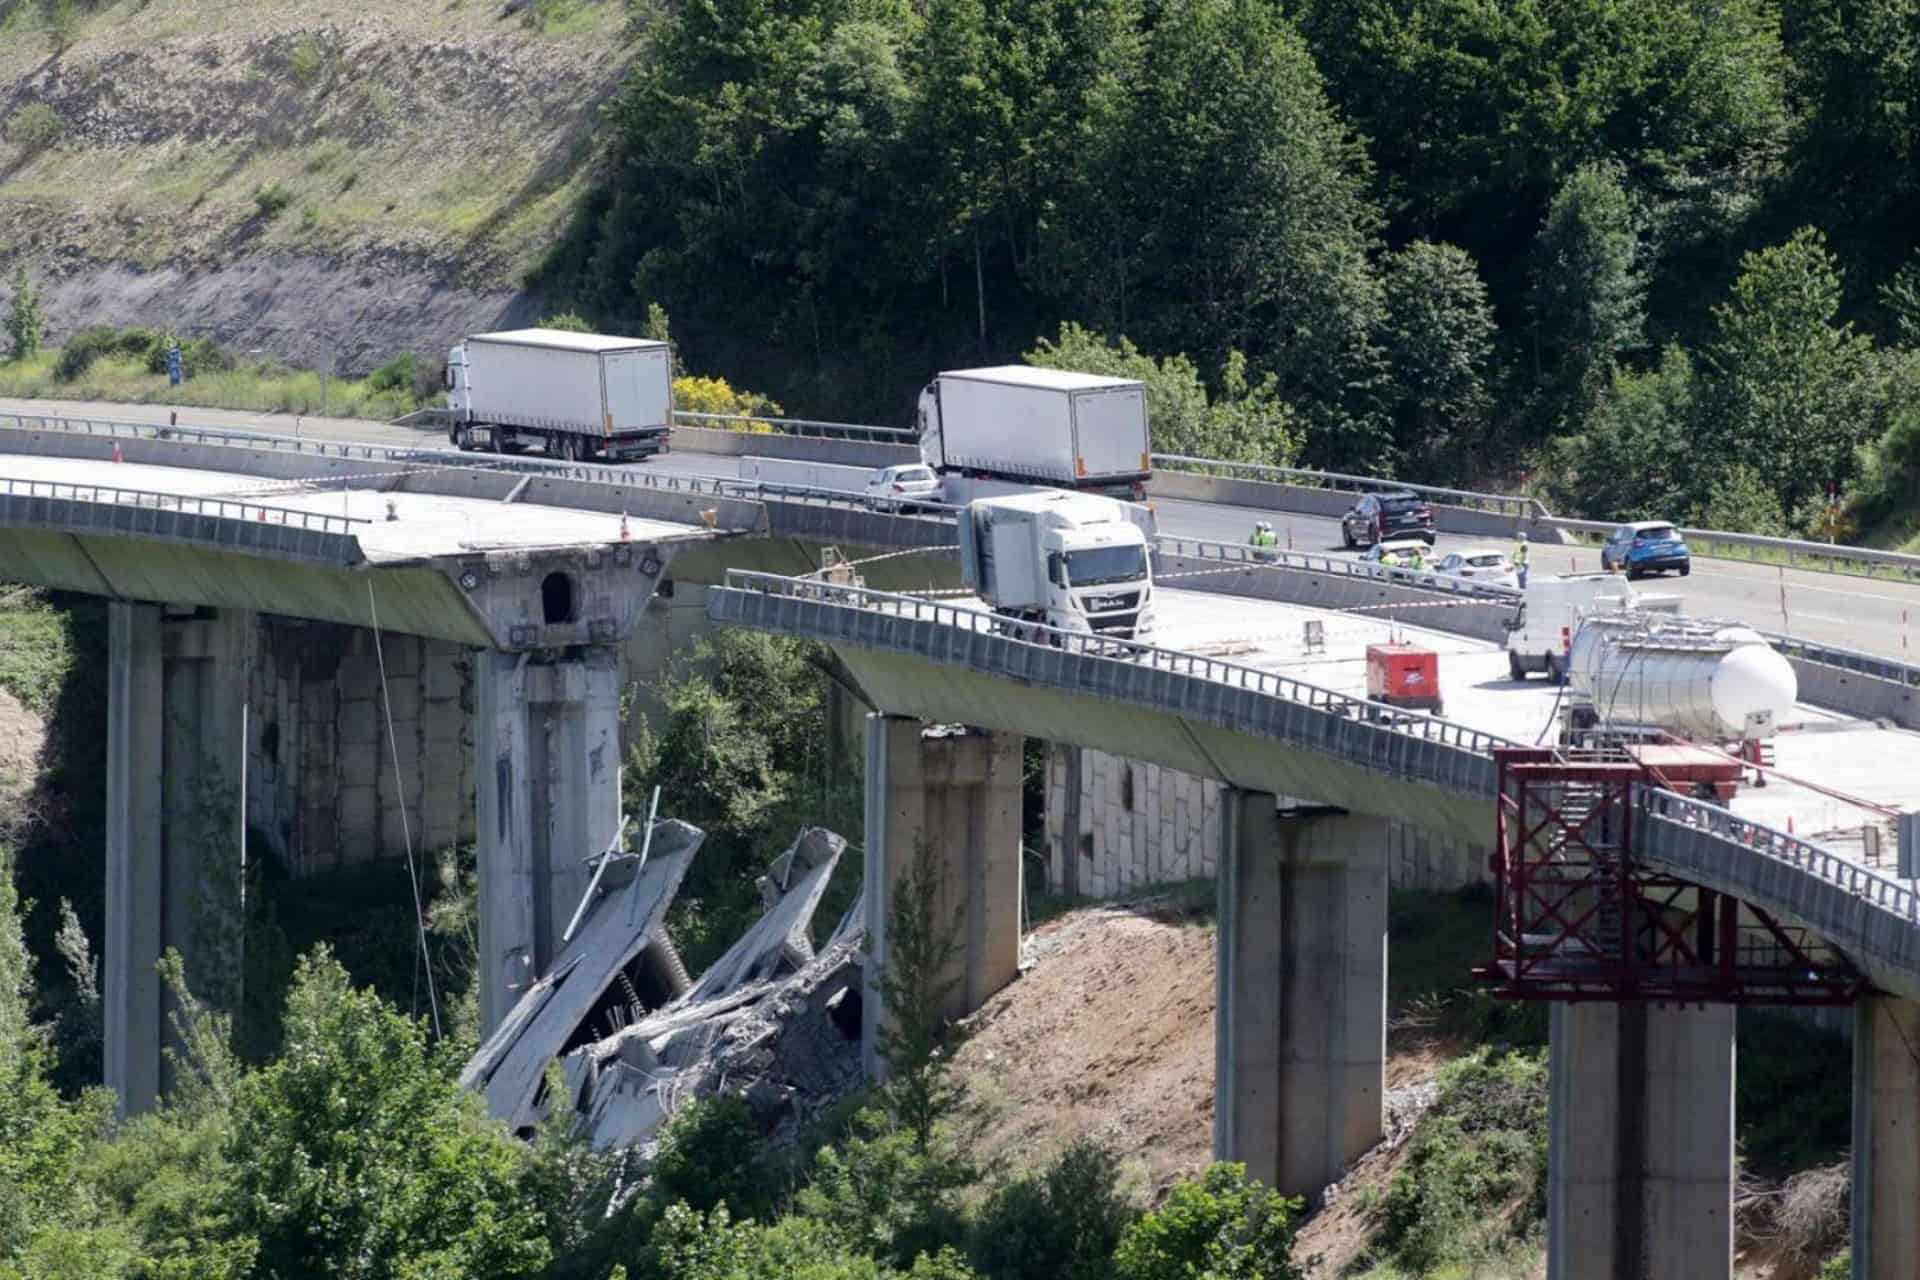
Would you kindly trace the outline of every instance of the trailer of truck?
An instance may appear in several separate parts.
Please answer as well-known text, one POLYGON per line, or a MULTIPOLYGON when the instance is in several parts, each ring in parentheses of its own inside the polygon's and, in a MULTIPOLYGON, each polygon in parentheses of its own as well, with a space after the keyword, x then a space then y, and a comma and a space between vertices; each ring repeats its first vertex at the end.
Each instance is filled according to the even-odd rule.
POLYGON ((920 395, 918 417, 922 457, 942 476, 985 478, 1079 490, 1138 502, 1151 471, 1149 431, 1144 384, 1134 380, 1020 366, 941 372, 920 395))
POLYGON ((641 459, 668 450, 672 423, 672 368, 670 348, 665 342, 535 328, 470 336, 449 351, 447 374, 449 439, 458 449, 506 452, 535 447, 568 461, 641 459))
POLYGON ((1153 626, 1151 565, 1147 538, 1120 502, 1095 496, 1053 490, 971 503, 959 523, 962 579, 1000 618, 1059 631, 1137 640, 1148 638, 1153 626))
POLYGON ((1750 741, 1768 738, 1787 720, 1797 698, 1797 676, 1790 662, 1754 630, 1736 623, 1680 618, 1637 611, 1589 614, 1579 625, 1569 653, 1569 684, 1574 724, 1655 729, 1689 740, 1716 742, 1750 741))

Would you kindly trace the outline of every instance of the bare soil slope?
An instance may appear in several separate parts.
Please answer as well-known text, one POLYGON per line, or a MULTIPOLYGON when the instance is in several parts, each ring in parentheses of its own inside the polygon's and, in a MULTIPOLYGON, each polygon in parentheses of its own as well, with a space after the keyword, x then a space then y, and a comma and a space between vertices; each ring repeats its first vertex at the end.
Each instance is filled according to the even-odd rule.
POLYGON ((54 337, 91 322, 164 324, 313 364, 333 356, 344 371, 363 368, 407 347, 432 348, 464 328, 519 319, 536 304, 520 295, 521 278, 563 225, 591 173, 591 126, 630 55, 635 29, 621 0, 521 0, 509 5, 462 0, 118 0, 82 14, 65 47, 38 2, 0 3, 0 267, 22 261, 44 282, 54 337))

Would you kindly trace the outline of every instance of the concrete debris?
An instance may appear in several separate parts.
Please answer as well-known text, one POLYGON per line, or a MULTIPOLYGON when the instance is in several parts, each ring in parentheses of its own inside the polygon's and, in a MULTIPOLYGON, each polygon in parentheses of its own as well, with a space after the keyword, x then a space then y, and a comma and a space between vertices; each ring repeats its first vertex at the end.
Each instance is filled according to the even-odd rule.
POLYGON ((666 821, 655 824, 650 855, 643 869, 637 856, 615 854, 599 881, 600 895, 546 974, 530 984, 506 1018, 483 1043, 462 1071, 461 1084, 484 1092, 491 1113, 517 1131, 534 1127, 542 1115, 541 1087, 547 1066, 566 1043, 576 1042, 582 1026, 606 1000, 614 983, 624 980, 627 966, 661 935, 662 922, 695 852, 704 840, 704 832, 684 822, 666 821))
MULTIPOLYGON (((487 1089, 490 1110, 522 1129, 543 1119, 555 1102, 537 1088, 548 1063, 559 1060, 565 1081, 564 1100, 596 1150, 629 1149, 650 1158, 662 1126, 679 1107, 696 1098, 723 1093, 743 1099, 770 1140, 779 1141, 860 1083, 861 956, 864 914, 857 902, 817 954, 809 941, 812 921, 847 843, 824 828, 805 829, 758 882, 767 912, 716 962, 671 1001, 609 1034, 587 1024, 595 1003, 565 1006, 576 1013, 572 1025, 546 1022, 539 1031, 538 1063, 520 1064, 501 1090, 487 1089), (508 1113, 501 1104, 525 1096, 525 1106, 508 1113)), ((619 959, 615 973, 646 946, 646 935, 601 935, 597 944, 619 959)), ((619 895, 611 895, 584 923, 576 943, 587 939, 619 895)), ((495 1038, 467 1068, 470 1077, 495 1038)), ((507 1028, 524 1021, 518 1007, 507 1028)))

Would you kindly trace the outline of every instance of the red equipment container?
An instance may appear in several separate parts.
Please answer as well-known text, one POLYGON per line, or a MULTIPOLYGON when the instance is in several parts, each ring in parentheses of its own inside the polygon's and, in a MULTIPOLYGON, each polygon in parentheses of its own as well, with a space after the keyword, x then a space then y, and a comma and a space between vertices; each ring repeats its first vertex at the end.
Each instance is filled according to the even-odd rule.
POLYGON ((1368 698, 1394 706, 1441 712, 1442 706, 1438 676, 1437 655, 1430 649, 1406 643, 1368 645, 1366 653, 1368 698))

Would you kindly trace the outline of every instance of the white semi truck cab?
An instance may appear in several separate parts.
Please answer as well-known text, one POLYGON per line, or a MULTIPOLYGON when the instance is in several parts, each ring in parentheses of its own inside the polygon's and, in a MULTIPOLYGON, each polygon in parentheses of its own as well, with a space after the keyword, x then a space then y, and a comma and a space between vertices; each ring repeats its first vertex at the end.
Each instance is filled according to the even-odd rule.
POLYGON ((971 502, 960 525, 962 581, 1000 616, 1066 631, 1131 640, 1148 640, 1153 628, 1151 568, 1148 539, 1123 503, 1101 497, 1062 491, 1039 492, 971 502))

